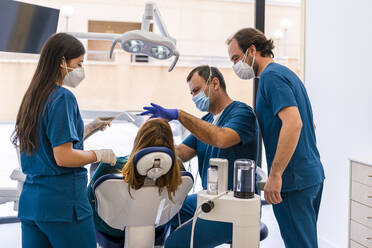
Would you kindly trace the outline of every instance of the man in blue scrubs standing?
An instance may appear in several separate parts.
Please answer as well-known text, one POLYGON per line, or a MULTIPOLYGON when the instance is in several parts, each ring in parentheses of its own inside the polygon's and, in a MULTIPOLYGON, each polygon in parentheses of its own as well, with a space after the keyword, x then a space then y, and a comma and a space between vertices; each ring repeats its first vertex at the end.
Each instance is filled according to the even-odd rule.
MULTIPOLYGON (((145 107, 146 111, 142 114, 150 114, 154 117, 159 117, 171 120, 177 120, 181 122, 184 127, 188 129, 191 133, 182 144, 176 147, 176 153, 183 161, 187 161, 196 156, 198 157, 199 169, 203 189, 207 188, 207 173, 210 158, 227 158, 229 163, 228 187, 231 191, 233 182, 233 164, 236 159, 243 158, 251 159, 256 161, 258 150, 258 125, 255 114, 251 107, 241 102, 232 100, 228 95, 226 89, 226 85, 222 74, 217 68, 208 66, 200 66, 193 69, 188 75, 187 80, 194 103, 199 110, 208 113, 200 119, 185 112, 179 109, 166 109, 155 104, 150 107, 145 107)), ((198 219, 195 230, 194 243, 194 247, 214 247, 232 240, 232 223, 215 222, 198 219)), ((166 242, 165 247, 175 247, 179 248, 184 247, 189 247, 190 242, 191 222, 172 233, 166 242)), ((194 216, 196 208, 196 194, 188 196, 180 212, 182 224, 194 216)), ((178 218, 174 218, 171 222, 173 229, 180 225, 178 218)))
POLYGON ((317 219, 321 198, 324 178, 324 173, 316 143, 315 130, 311 105, 305 87, 299 78, 288 68, 274 62, 272 49, 274 48, 272 40, 268 40, 261 31, 251 28, 245 28, 234 34, 232 38, 227 41, 229 57, 234 64, 233 69, 240 78, 247 80, 256 77, 260 77, 256 103, 257 109, 257 114, 265 146, 269 175, 264 191, 267 202, 272 203, 275 216, 279 224, 282 237, 287 248, 313 248, 318 247, 317 240, 317 219))

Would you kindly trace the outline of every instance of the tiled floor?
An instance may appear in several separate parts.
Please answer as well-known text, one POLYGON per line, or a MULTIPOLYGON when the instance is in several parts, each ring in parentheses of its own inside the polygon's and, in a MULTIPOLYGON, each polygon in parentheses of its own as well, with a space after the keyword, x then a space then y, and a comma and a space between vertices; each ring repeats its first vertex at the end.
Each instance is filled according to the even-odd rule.
MULTIPOLYGON (((262 220, 268 227, 269 231, 269 235, 267 239, 261 242, 260 248, 279 248, 284 247, 283 243, 281 239, 278 227, 273 214, 271 206, 263 206, 262 220)), ((21 231, 19 222, 14 224, 8 224, 0 225, 0 248, 16 248, 21 247, 21 231)), ((231 247, 228 245, 222 245, 217 248, 226 248, 231 247)))

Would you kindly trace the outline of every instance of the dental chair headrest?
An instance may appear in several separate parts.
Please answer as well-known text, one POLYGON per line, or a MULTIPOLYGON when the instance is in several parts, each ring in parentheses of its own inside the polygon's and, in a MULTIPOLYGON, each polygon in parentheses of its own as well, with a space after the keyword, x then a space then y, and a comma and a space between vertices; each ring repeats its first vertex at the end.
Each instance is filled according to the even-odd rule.
POLYGON ((141 175, 146 176, 154 180, 166 174, 171 168, 173 164, 174 159, 174 155, 171 149, 164 147, 149 147, 142 149, 137 152, 134 157, 134 167, 136 172, 141 175))

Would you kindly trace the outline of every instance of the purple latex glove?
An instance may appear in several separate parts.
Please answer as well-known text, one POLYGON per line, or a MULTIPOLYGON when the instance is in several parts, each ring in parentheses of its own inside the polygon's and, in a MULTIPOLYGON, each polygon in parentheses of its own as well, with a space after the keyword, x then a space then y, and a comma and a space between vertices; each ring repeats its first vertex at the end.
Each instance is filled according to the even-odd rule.
POLYGON ((156 104, 152 103, 151 102, 152 107, 146 107, 148 106, 143 107, 144 110, 148 110, 143 112, 139 115, 151 115, 150 118, 161 118, 165 119, 169 121, 178 119, 178 110, 176 109, 166 109, 156 104))

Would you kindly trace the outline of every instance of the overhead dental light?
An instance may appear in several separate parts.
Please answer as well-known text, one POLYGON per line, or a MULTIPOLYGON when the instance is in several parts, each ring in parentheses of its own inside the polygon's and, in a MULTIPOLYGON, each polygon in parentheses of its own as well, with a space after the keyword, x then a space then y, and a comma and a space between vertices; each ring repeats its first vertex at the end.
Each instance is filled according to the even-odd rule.
POLYGON ((169 69, 170 72, 174 67, 178 60, 179 56, 176 46, 176 40, 170 36, 165 26, 162 18, 156 4, 152 2, 148 2, 145 6, 145 12, 142 21, 141 30, 137 30, 129 31, 125 33, 118 38, 114 40, 110 50, 110 59, 116 44, 119 42, 124 50, 130 53, 139 54, 144 54, 160 60, 168 59, 173 56, 175 56, 175 58, 169 69), (155 33, 149 31, 150 23, 154 19, 162 35, 155 33))
POLYGON ((175 57, 168 71, 172 71, 176 64, 179 58, 179 53, 176 46, 176 40, 170 36, 166 28, 157 6, 154 2, 147 2, 145 6, 145 11, 142 19, 141 30, 135 30, 129 31, 121 35, 117 34, 97 33, 69 33, 78 38, 101 40, 114 40, 110 49, 110 57, 111 59, 115 47, 117 43, 120 43, 122 49, 130 53, 137 54, 142 54, 161 60, 169 59, 173 56, 175 57), (154 33, 149 31, 150 27, 150 22, 154 20, 161 34, 154 33))

